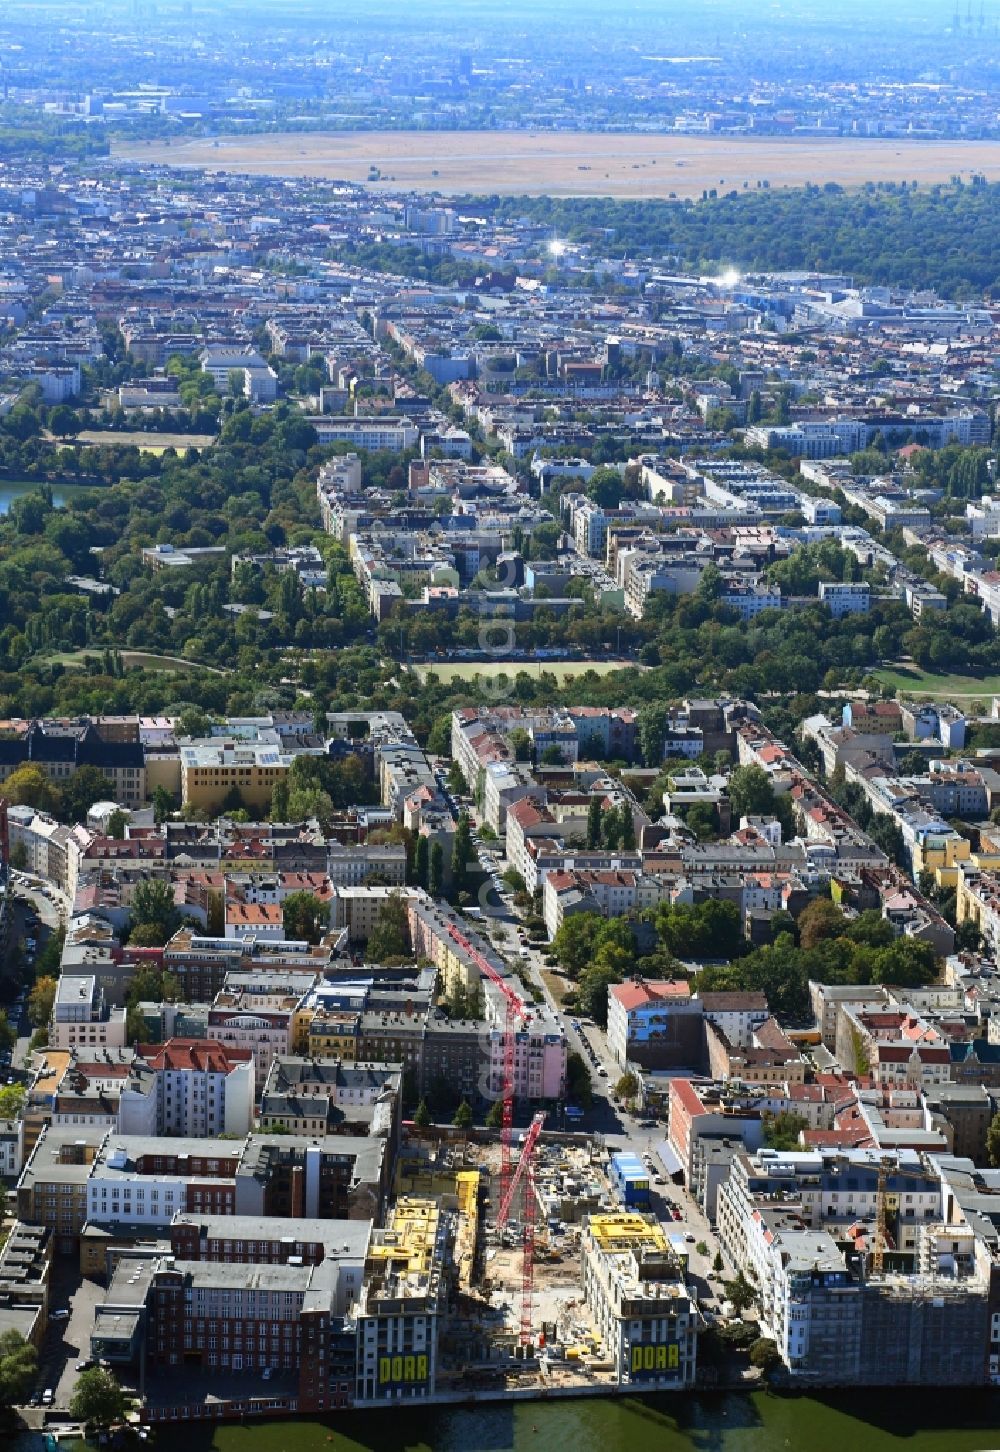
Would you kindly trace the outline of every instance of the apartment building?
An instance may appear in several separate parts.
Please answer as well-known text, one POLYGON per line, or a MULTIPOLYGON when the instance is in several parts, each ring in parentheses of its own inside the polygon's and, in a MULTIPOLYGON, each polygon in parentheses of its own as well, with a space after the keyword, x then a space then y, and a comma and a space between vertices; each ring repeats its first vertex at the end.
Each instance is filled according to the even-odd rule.
POLYGON ((798 1383, 861 1385, 973 1385, 985 1382, 990 1321, 988 1280, 971 1226, 956 1224, 945 1195, 940 1162, 909 1151, 793 1153, 762 1149, 752 1156, 737 1152, 729 1178, 719 1192, 718 1231, 725 1253, 758 1290, 761 1332, 775 1341, 789 1378, 798 1383), (881 1266, 874 1257, 879 1199, 885 1214, 887 1254, 881 1266))
POLYGON ((224 989, 217 994, 209 1013, 208 1031, 211 1038, 227 1049, 241 1050, 249 1054, 255 1067, 256 1092, 263 1088, 273 1060, 278 1054, 288 1054, 292 1049, 294 1017, 303 993, 311 984, 299 984, 289 980, 287 975, 262 973, 251 975, 231 974, 224 989))
POLYGON ((77 1253, 79 1233, 88 1217, 87 1187, 94 1163, 106 1140, 107 1133, 104 1129, 75 1126, 64 1128, 43 1127, 28 1156, 17 1183, 17 1214, 20 1221, 46 1227, 52 1232, 55 1255, 69 1255, 77 1253))
POLYGON ((668 1241, 663 1229, 652 1216, 624 1212, 589 1216, 585 1222, 581 1242, 584 1297, 613 1366, 616 1385, 637 1390, 677 1390, 694 1386, 699 1315, 695 1292, 686 1282, 683 1262, 668 1241))
POLYGON ((106 1003, 104 993, 95 976, 63 974, 58 981, 51 1022, 51 1035, 53 1047, 61 1049, 84 1048, 119 1048, 125 1045, 126 1025, 126 1012, 124 1008, 113 1008, 106 1003))
POLYGON ((616 1063, 624 1072, 627 1066, 637 1064, 651 1068, 697 1064, 702 1058, 702 1027, 700 1003, 691 997, 690 986, 686 981, 636 979, 610 986, 608 997, 608 1045, 616 1063))
POLYGON ((265 815, 269 812, 274 786, 286 776, 295 756, 272 742, 238 742, 219 739, 180 746, 181 794, 186 808, 217 813, 231 794, 237 793, 243 805, 248 809, 265 815))
MULTIPOLYGON (((255 1058, 248 1047, 235 1047, 210 1039, 174 1038, 163 1044, 137 1046, 136 1054, 143 1067, 153 1075, 156 1106, 154 1134, 186 1138, 213 1137, 223 1134, 245 1136, 253 1126, 255 1091, 255 1058)), ((138 1115, 132 1115, 131 1092, 127 1086, 122 1092, 117 1128, 124 1134, 147 1132, 138 1115)), ((135 1106, 142 1112, 145 1104, 135 1106)))
POLYGON ((402 1074, 400 1066, 381 1062, 346 1064, 337 1058, 286 1056, 274 1060, 261 1097, 260 1123, 263 1130, 280 1123, 295 1135, 316 1136, 363 1133, 397 1142, 400 1128, 400 1097, 402 1074))
POLYGON ((436 1391, 439 1320, 447 1304, 449 1271, 457 1216, 431 1200, 402 1195, 392 1209, 385 1229, 372 1232, 361 1296, 355 1308, 357 1327, 357 1364, 355 1406, 426 1400, 436 1391))
POLYGON ((138 740, 130 742, 104 739, 92 721, 65 722, 33 721, 25 732, 0 739, 0 784, 22 765, 36 766, 58 785, 67 781, 83 766, 88 765, 99 769, 108 780, 108 796, 121 805, 132 807, 142 805, 146 799, 146 770, 144 749, 138 740))

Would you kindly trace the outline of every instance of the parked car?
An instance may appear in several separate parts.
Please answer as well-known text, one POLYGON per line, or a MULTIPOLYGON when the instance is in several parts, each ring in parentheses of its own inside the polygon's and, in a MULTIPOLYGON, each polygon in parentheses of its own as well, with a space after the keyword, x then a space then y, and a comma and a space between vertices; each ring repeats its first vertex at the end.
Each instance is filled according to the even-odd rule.
POLYGON ((50 1406, 54 1399, 54 1390, 48 1387, 43 1393, 42 1398, 42 1406, 50 1406))
POLYGON ((54 1310, 49 1313, 49 1320, 69 1320, 70 1313, 68 1309, 63 1308, 54 1310))

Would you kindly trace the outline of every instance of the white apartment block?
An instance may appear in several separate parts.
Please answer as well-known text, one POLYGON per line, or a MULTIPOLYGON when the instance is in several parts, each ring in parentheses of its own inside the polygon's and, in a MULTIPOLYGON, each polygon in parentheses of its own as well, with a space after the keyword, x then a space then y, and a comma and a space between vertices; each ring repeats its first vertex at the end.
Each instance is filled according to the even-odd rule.
POLYGON ((103 992, 93 976, 62 975, 58 982, 51 1023, 51 1044, 52 1048, 67 1049, 79 1046, 90 1048, 98 1047, 119 1048, 125 1046, 126 1010, 122 1008, 108 1008, 104 1006, 103 992))

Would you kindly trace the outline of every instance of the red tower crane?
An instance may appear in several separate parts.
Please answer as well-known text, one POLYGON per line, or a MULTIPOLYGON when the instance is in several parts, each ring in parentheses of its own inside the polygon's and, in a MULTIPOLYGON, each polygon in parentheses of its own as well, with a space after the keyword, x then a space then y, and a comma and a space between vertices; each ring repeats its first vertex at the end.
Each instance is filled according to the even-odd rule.
POLYGON ((520 1341, 524 1345, 531 1339, 533 1304, 533 1280, 536 1200, 534 1184, 533 1155, 544 1120, 543 1113, 535 1116, 525 1138, 515 1172, 512 1163, 513 1119, 516 1049, 516 1037, 519 1027, 528 1017, 528 1010, 523 1000, 511 984, 453 923, 448 925, 448 932, 453 941, 475 963, 482 975, 502 993, 505 1004, 503 1051, 500 1208, 496 1224, 501 1228, 507 1221, 518 1190, 523 1186, 523 1231, 522 1292, 520 1341))
POLYGON ((533 1314, 533 1284, 536 1200, 534 1178, 534 1153, 545 1118, 544 1113, 538 1113, 534 1117, 522 1145, 517 1167, 512 1177, 507 1195, 501 1202, 497 1223, 499 1229, 507 1222, 519 1188, 523 1188, 522 1207, 523 1245, 522 1262, 522 1293, 520 1338, 522 1345, 531 1341, 533 1314))
POLYGON ((521 1024, 527 1017, 526 1005, 511 983, 501 975, 485 955, 479 951, 455 924, 449 924, 448 931, 451 938, 475 963, 482 975, 498 988, 505 1001, 505 1019, 503 1039, 503 1072, 501 1088, 501 1205, 505 1202, 510 1188, 512 1169, 511 1151, 516 1048, 516 1035, 521 1024))

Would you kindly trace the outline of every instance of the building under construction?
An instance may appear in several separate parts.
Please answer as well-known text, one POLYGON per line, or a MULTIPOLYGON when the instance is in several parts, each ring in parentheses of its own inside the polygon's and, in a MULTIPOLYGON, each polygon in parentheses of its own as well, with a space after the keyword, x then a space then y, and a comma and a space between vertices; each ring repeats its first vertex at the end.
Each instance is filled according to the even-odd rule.
POLYGON ((719 1197, 719 1235, 729 1259, 754 1288, 762 1334, 774 1341, 791 1379, 815 1385, 975 1385, 984 1383, 990 1332, 990 1277, 974 1230, 955 1209, 938 1161, 908 1150, 887 1156, 874 1151, 798 1152, 763 1150, 754 1156, 738 1155, 719 1197))

